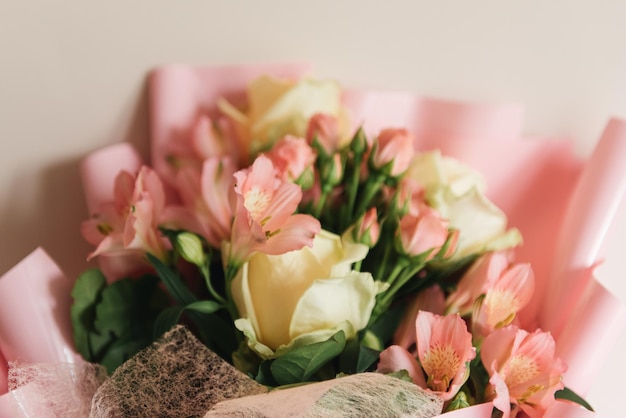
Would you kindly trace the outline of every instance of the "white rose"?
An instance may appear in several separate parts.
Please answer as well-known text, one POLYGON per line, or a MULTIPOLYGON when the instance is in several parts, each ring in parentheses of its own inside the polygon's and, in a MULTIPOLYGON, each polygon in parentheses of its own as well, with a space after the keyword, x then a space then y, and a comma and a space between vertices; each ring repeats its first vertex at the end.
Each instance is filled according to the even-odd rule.
POLYGON ((248 88, 248 108, 244 113, 224 100, 218 102, 220 110, 236 122, 242 142, 248 146, 248 152, 255 153, 264 149, 287 134, 301 137, 305 136, 310 118, 317 113, 323 113, 334 116, 338 119, 341 131, 347 134, 348 125, 347 114, 341 103, 341 88, 336 82, 329 80, 319 80, 306 78, 299 81, 283 80, 267 76, 262 76, 251 82, 248 88))
POLYGON ((347 338, 352 338, 367 325, 378 293, 384 289, 384 284, 375 281, 370 273, 363 273, 351 270, 351 265, 367 256, 368 246, 347 242, 336 235, 322 230, 315 238, 313 246, 275 256, 258 253, 245 263, 232 283, 232 293, 241 318, 235 321, 235 325, 248 339, 248 345, 263 358, 271 358, 294 347, 326 340, 340 330, 344 331, 347 338))
POLYGON ((442 157, 439 151, 433 151, 420 154, 415 157, 406 175, 417 181, 425 187, 425 193, 428 204, 438 211, 443 217, 449 220, 451 227, 459 230, 459 241, 454 257, 458 258, 472 254, 514 247, 521 243, 521 235, 516 228, 507 229, 507 218, 503 211, 484 196, 485 181, 481 174, 455 159, 448 157, 442 157))

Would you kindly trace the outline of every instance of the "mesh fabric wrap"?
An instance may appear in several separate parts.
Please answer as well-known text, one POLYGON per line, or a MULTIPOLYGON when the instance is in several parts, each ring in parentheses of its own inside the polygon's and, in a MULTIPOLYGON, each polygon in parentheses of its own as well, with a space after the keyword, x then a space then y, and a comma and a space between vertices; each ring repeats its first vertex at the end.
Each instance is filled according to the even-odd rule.
POLYGON ((275 390, 265 394, 224 401, 214 406, 204 417, 262 418, 299 417, 312 418, 349 417, 370 417, 391 418, 404 417, 427 418, 440 415, 443 407, 443 401, 434 394, 427 392, 413 384, 396 378, 376 373, 361 373, 327 381, 284 389, 275 390))
POLYGON ((87 417, 90 411, 92 398, 97 389, 106 378, 106 370, 101 366, 87 362, 48 364, 41 363, 33 364, 23 364, 12 362, 9 369, 9 388, 15 400, 15 416, 32 418, 53 417, 87 417))
POLYGON ((265 392, 266 388, 248 377, 223 360, 200 342, 184 326, 177 326, 147 348, 137 354, 117 369, 113 374, 98 390, 93 399, 90 418, 152 417, 201 417, 215 404, 226 399, 265 392))

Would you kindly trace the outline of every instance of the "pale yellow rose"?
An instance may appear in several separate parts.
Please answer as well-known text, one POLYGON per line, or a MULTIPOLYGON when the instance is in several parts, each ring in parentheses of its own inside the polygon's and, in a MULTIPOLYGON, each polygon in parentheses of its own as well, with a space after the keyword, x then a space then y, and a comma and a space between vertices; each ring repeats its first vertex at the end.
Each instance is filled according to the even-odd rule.
POLYGON ((348 132, 349 126, 347 112, 341 102, 341 89, 337 82, 330 80, 321 80, 306 78, 296 81, 279 79, 268 76, 261 76, 249 84, 248 91, 248 108, 243 111, 236 108, 224 100, 219 100, 218 105, 221 111, 228 116, 235 122, 240 140, 249 153, 256 153, 266 148, 282 137, 289 134, 300 137, 305 137, 309 120, 315 113, 324 113, 336 117, 344 137, 348 140, 348 132))
POLYGON ((427 202, 445 218, 449 220, 451 227, 459 230, 459 239, 454 258, 458 258, 472 254, 514 247, 520 244, 522 239, 518 230, 514 228, 507 229, 507 218, 503 211, 484 196, 485 181, 481 174, 455 159, 442 156, 438 150, 419 154, 414 159, 407 173, 409 177, 416 180, 425 187, 427 202))
POLYGON ((342 329, 348 338, 352 338, 367 325, 374 305, 376 295, 385 288, 385 284, 375 281, 370 273, 363 273, 351 270, 351 265, 367 256, 368 246, 347 241, 327 231, 321 231, 315 238, 313 246, 275 256, 258 253, 243 265, 232 284, 232 294, 241 318, 235 321, 235 325, 248 339, 248 345, 263 358, 270 358, 298 346, 326 340, 342 329))

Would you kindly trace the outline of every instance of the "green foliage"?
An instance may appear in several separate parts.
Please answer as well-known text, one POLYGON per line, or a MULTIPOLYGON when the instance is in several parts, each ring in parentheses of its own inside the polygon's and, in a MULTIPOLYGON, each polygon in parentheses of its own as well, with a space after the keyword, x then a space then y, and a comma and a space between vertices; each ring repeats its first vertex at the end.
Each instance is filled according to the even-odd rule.
POLYGON ((168 304, 167 298, 158 287, 159 280, 156 276, 147 275, 137 279, 123 279, 107 285, 104 277, 99 270, 88 270, 79 277, 72 291, 74 301, 71 311, 76 349, 86 360, 104 365, 110 373, 130 357, 153 342, 153 327, 157 316, 168 304))
POLYGON ((304 382, 309 381, 310 378, 331 360, 339 355, 344 349, 346 342, 344 331, 339 331, 329 339, 325 341, 299 347, 278 358, 271 364, 270 369, 273 377, 280 385, 284 385, 304 382))
POLYGON ((450 402, 446 409, 446 412, 460 409, 465 408, 470 406, 470 405, 469 401, 465 392, 461 391, 459 391, 456 395, 450 402))

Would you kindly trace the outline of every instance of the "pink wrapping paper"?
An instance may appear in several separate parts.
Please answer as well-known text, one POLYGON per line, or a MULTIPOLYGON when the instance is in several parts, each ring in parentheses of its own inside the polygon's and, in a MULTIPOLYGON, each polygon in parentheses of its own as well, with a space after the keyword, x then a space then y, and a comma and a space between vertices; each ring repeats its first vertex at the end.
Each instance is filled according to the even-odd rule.
POLYGON ((626 154, 626 121, 611 119, 584 170, 571 197, 560 232, 555 261, 545 299, 545 306, 559 306, 558 310, 547 309, 542 312, 541 323, 557 337, 568 319, 576 307, 577 302, 588 285, 588 276, 580 273, 598 261, 600 247, 626 189, 626 165, 624 161, 626 154))
MULTIPOLYGON (((69 312, 71 301, 71 284, 59 268, 43 249, 38 248, 18 264, 0 278, 0 390, 7 387, 7 375, 6 362, 17 361, 27 363, 72 363, 77 359, 73 346, 69 312)), ((0 391, 0 417, 10 417, 15 406, 12 395, 0 391)))
POLYGON ((43 249, 38 248, 4 275, 0 280, 0 294, 2 298, 0 305, 0 350, 7 362, 15 361, 51 363, 60 362, 74 362, 74 353, 69 310, 71 302, 71 289, 72 285, 59 268, 43 249))

